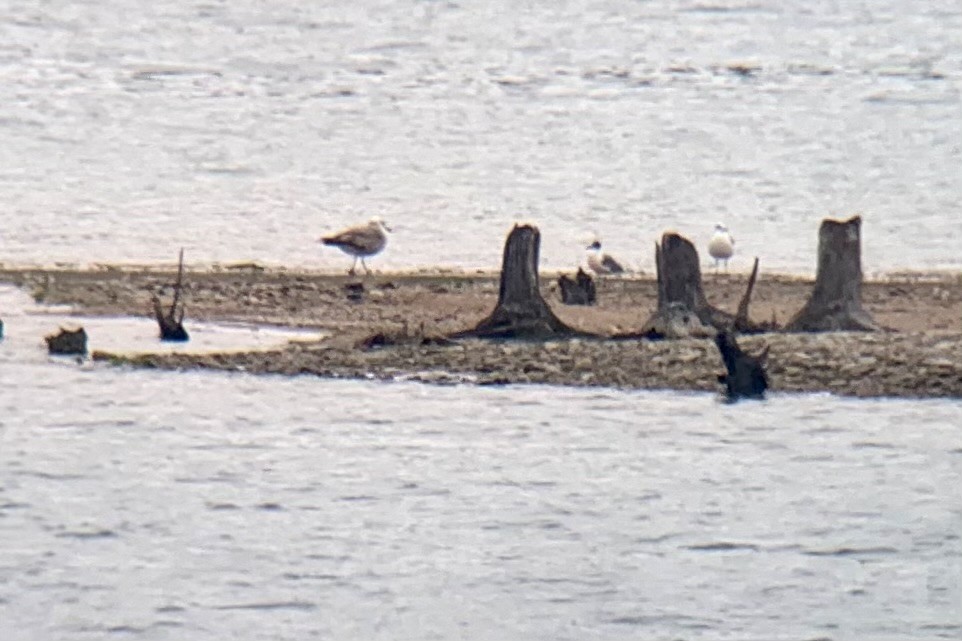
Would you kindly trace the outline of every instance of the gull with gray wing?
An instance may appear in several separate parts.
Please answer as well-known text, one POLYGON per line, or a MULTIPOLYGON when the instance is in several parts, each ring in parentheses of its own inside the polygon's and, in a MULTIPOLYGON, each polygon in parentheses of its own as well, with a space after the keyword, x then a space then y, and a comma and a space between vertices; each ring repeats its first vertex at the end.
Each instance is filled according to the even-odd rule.
POLYGON ((715 268, 717 272, 720 262, 724 262, 725 270, 727 272, 729 258, 733 257, 735 241, 729 232, 727 227, 722 223, 715 224, 715 231, 708 244, 708 249, 709 255, 715 260, 715 268))

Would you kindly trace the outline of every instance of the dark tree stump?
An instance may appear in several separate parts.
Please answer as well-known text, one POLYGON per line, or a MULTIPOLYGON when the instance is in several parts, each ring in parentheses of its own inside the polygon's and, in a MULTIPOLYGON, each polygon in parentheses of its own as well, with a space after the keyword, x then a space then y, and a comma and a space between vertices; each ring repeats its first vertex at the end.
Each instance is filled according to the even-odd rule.
POLYGON ((716 335, 715 340, 727 372, 718 377, 719 382, 725 385, 725 394, 728 401, 733 402, 743 398, 750 399, 763 399, 768 386, 767 376, 764 367, 768 352, 767 346, 760 355, 752 356, 742 351, 738 345, 734 335, 730 331, 723 330, 716 335))
POLYGON ((595 304, 596 300, 596 287, 592 277, 579 268, 575 278, 573 279, 564 274, 559 278, 558 283, 561 294, 562 302, 567 305, 579 305, 590 306, 595 304))
POLYGON ((641 335, 653 338, 679 338, 689 336, 713 336, 717 330, 726 330, 733 327, 744 333, 756 333, 767 330, 767 326, 752 323, 748 317, 748 308, 758 271, 757 258, 745 293, 739 305, 738 313, 733 315, 709 304, 704 294, 697 250, 690 241, 676 233, 669 232, 663 235, 660 245, 655 245, 658 292, 658 307, 644 325, 641 335))
POLYGON ((87 352, 87 334, 82 326, 74 330, 69 330, 64 328, 60 328, 59 332, 45 337, 49 353, 59 355, 85 355, 87 352))
POLYGON ((792 332, 854 331, 876 331, 881 329, 861 306, 862 269, 861 264, 860 215, 845 221, 824 219, 820 227, 816 281, 810 298, 806 304, 787 324, 785 330, 792 332))
POLYGON ((161 341, 178 342, 184 342, 189 340, 189 335, 182 323, 185 312, 185 308, 180 298, 183 282, 183 249, 180 249, 178 275, 175 283, 173 300, 168 310, 163 310, 160 299, 156 295, 152 297, 153 310, 159 327, 161 341))
POLYGON ((540 242, 540 232, 536 227, 529 225, 516 225, 510 233, 505 244, 500 281, 498 301, 494 310, 474 328, 454 334, 452 338, 546 339, 583 335, 569 327, 557 318, 541 295, 539 287, 538 265, 540 242))

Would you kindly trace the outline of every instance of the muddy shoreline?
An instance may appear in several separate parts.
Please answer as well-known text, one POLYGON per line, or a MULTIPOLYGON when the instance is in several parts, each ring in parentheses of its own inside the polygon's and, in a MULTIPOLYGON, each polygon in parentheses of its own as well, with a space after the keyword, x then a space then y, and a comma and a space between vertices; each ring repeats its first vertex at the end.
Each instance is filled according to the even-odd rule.
MULTIPOLYGON (((564 385, 714 391, 721 363, 713 343, 705 338, 660 342, 629 340, 574 340, 543 343, 503 343, 472 340, 446 343, 434 339, 473 325, 492 309, 497 298, 498 274, 436 271, 378 274, 366 277, 360 301, 348 285, 359 282, 344 275, 240 265, 190 270, 186 295, 188 329, 191 320, 242 322, 327 330, 332 336, 318 343, 293 344, 283 350, 219 355, 96 355, 97 359, 136 366, 178 369, 199 368, 291 375, 418 380, 435 383, 471 382, 479 384, 540 383, 564 385)), ((752 351, 771 345, 769 372, 773 391, 824 392, 855 396, 962 397, 962 277, 954 274, 901 274, 864 284, 863 304, 887 333, 773 334, 742 338, 742 345, 752 351)), ((92 269, 1 268, 0 281, 22 287, 43 303, 72 305, 78 315, 148 315, 151 294, 169 295, 176 274, 172 267, 106 266, 92 269)), ((542 292, 560 318, 575 328, 605 336, 638 330, 656 305, 656 284, 649 274, 599 281, 597 307, 562 306, 553 273, 542 275, 542 292)), ((807 300, 812 280, 763 273, 756 287, 751 310, 752 318, 783 323, 807 300)), ((705 294, 714 305, 733 311, 745 287, 746 274, 705 274, 705 294)))

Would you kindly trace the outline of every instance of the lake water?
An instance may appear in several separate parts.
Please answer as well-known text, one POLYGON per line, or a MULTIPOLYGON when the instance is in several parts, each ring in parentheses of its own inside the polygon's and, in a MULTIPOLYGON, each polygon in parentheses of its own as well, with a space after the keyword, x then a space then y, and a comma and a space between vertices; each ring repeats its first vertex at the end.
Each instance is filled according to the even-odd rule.
POLYGON ((0 637, 7 641, 110 639, 721 639, 958 639, 962 633, 962 511, 958 491, 962 477, 962 407, 958 402, 861 401, 819 396, 773 396, 768 402, 722 405, 711 395, 521 387, 491 388, 116 370, 67 363, 0 364, 0 637))
POLYGON ((755 254, 769 270, 808 273, 814 271, 817 225, 823 217, 863 213, 865 270, 957 268, 962 158, 962 5, 955 0, 807 1, 686 0, 533 2, 410 0, 361 0, 349 3, 257 2, 250 0, 64 2, 0 2, 0 199, 4 204, 0 260, 16 263, 173 262, 181 245, 193 262, 251 260, 334 269, 347 268, 347 258, 314 242, 320 234, 379 213, 396 228, 387 251, 373 263, 382 269, 418 266, 497 267, 504 235, 516 219, 534 220, 543 230, 543 264, 556 269, 575 266, 590 233, 599 233, 612 253, 627 264, 651 270, 654 241, 668 228, 680 229, 703 249, 715 221, 725 220, 738 240, 734 269, 746 269, 755 254))
MULTIPOLYGON (((962 636, 962 405, 956 401, 859 400, 774 394, 767 402, 723 405, 712 395, 527 387, 480 388, 186 372, 130 371, 47 358, 40 338, 60 324, 64 310, 40 309, 6 288, 0 297, 8 337, 0 343, 0 637, 3 641, 295 639, 956 639, 962 636)), ((811 272, 820 218, 863 212, 866 271, 958 267, 962 9, 955 0, 852 2, 554 2, 361 1, 335 6, 288 2, 0 2, 0 197, 4 204, 0 259, 9 263, 173 262, 181 245, 194 262, 249 260, 332 269, 348 266, 345 257, 312 242, 323 232, 380 213, 396 228, 378 267, 497 267, 505 231, 518 217, 536 221, 543 231, 542 264, 572 267, 592 231, 624 262, 650 270, 652 243, 669 226, 704 242, 715 220, 725 219, 738 239, 737 270, 757 253, 769 270, 811 272)), ((285 333, 204 325, 194 345, 220 349, 273 344, 285 333)), ((89 323, 92 345, 144 344, 152 324, 112 319, 89 323)))

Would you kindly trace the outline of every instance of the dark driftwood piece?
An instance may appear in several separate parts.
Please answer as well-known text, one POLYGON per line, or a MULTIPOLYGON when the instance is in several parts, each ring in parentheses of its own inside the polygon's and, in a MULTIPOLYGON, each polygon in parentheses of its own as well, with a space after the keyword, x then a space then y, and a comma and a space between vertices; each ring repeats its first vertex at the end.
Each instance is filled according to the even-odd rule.
POLYGON ((732 402, 743 398, 754 399, 762 399, 768 386, 768 381, 764 366, 768 353, 767 347, 757 356, 750 355, 742 351, 738 345, 734 335, 730 332, 722 330, 716 335, 715 340, 727 372, 718 377, 719 382, 725 386, 726 399, 732 402))
POLYGON ((57 334, 52 334, 45 337, 48 348, 50 354, 65 355, 85 355, 87 352, 87 335, 83 327, 72 330, 61 328, 57 334))
POLYGON ((661 241, 655 247, 658 291, 658 306, 656 310, 644 325, 641 335, 653 338, 678 338, 688 336, 711 336, 718 330, 734 328, 743 333, 756 333, 767 330, 769 326, 752 323, 748 317, 750 298, 758 275, 758 262, 757 257, 745 293, 740 302, 737 314, 733 315, 709 304, 704 294, 697 250, 690 241, 676 233, 669 232, 663 235, 661 241))
POLYGON ((846 331, 876 331, 881 329, 861 306, 861 292, 862 278, 861 262, 860 215, 845 221, 826 219, 822 221, 819 232, 818 260, 815 285, 807 304, 787 323, 785 330, 795 332, 846 331))
POLYGON ((153 308, 160 332, 160 340, 165 341, 176 341, 181 342, 189 340, 189 336, 182 323, 185 312, 185 308, 180 298, 183 282, 183 249, 180 249, 178 275, 175 283, 172 303, 167 311, 163 310, 160 300, 156 295, 152 297, 153 308))
POLYGON ((509 234, 504 250, 498 301, 494 310, 474 328, 454 334, 451 338, 500 338, 544 339, 568 337, 581 334, 557 318, 541 295, 539 288, 538 264, 540 243, 540 232, 536 227, 529 225, 516 225, 509 234))
POLYGON ((579 268, 577 273, 573 279, 565 274, 561 275, 558 280, 562 301, 565 305, 581 305, 590 306, 595 304, 596 300, 596 286, 591 276, 585 273, 583 269, 579 268))

